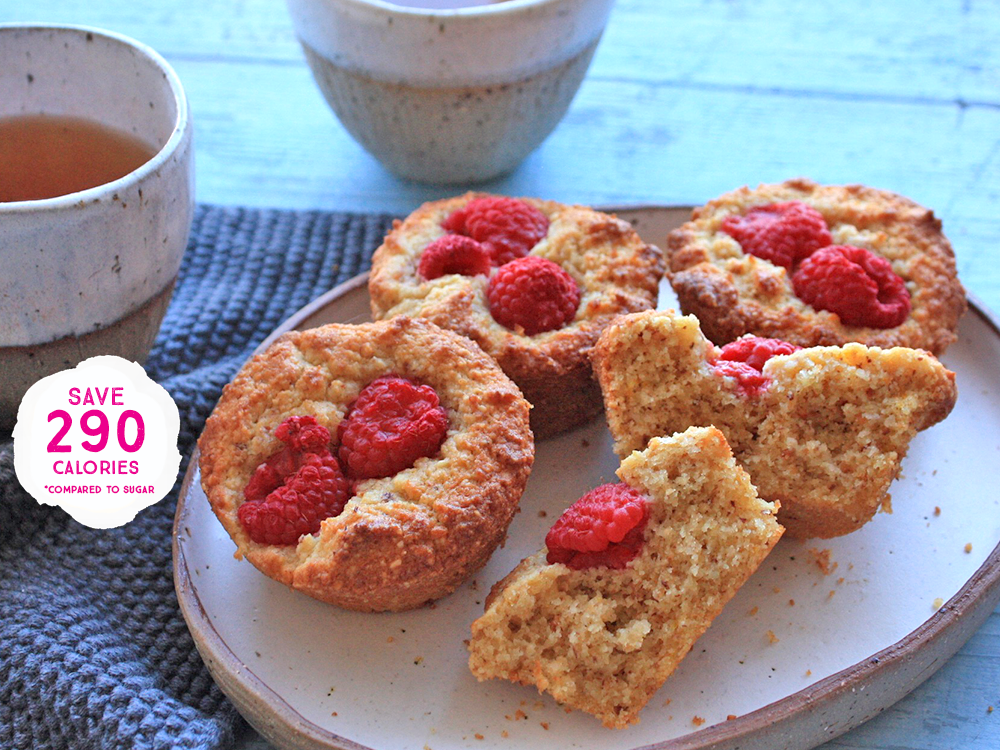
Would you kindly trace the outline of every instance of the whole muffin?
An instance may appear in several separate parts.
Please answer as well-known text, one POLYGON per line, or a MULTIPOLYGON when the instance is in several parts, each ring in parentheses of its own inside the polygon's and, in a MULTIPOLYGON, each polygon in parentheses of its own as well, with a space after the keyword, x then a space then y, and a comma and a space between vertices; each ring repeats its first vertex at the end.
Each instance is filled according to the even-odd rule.
POLYGON ((838 345, 853 341, 869 345, 918 347, 939 355, 954 341, 957 324, 966 307, 965 291, 957 279, 954 253, 933 212, 900 195, 859 185, 823 186, 802 178, 782 183, 734 190, 693 211, 692 220, 670 234, 668 241, 669 275, 683 312, 697 315, 705 335, 719 346, 748 333, 782 339, 801 346, 838 345))
POLYGON ((528 423, 529 405, 497 365, 469 340, 426 321, 402 318, 360 325, 332 325, 287 334, 248 362, 226 388, 199 441, 202 484, 212 508, 236 544, 239 553, 268 576, 320 600, 361 611, 404 610, 447 594, 483 565, 505 536, 527 480, 535 451, 528 423))
POLYGON ((655 308, 663 266, 662 251, 643 242, 627 222, 588 208, 529 198, 516 199, 469 193, 459 197, 428 203, 397 224, 374 255, 369 285, 373 317, 379 319, 402 315, 424 318, 469 337, 496 360, 532 405, 531 426, 536 438, 544 438, 583 424, 602 410, 600 394, 586 353, 609 322, 618 314, 655 308))

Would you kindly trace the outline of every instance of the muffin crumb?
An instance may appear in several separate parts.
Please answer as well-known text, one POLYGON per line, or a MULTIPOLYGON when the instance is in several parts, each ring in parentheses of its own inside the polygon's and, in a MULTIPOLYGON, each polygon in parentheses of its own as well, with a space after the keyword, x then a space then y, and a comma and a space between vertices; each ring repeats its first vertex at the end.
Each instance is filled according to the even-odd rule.
POLYGON ((473 623, 469 667, 479 680, 498 677, 538 687, 563 704, 594 714, 609 728, 621 728, 638 721, 639 712, 729 600, 763 560, 783 532, 775 517, 776 506, 758 499, 746 472, 738 467, 720 430, 695 427, 669 438, 654 438, 644 451, 634 453, 624 460, 617 474, 624 483, 646 496, 648 515, 638 555, 620 569, 592 567, 575 570, 561 563, 547 564, 546 549, 522 561, 491 593, 484 615, 473 623))

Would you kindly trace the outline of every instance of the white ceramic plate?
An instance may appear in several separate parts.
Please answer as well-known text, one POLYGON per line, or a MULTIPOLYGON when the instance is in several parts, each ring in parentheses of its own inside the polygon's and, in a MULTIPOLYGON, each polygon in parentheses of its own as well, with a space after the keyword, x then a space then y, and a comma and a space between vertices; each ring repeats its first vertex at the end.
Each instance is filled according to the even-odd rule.
MULTIPOLYGON (((465 640, 491 585, 540 545, 549 526, 564 508, 596 484, 613 480, 616 463, 604 420, 538 445, 534 469, 507 542, 473 580, 433 606, 402 614, 358 614, 320 603, 262 576, 249 563, 233 559, 234 545, 211 512, 193 460, 178 503, 174 541, 175 581, 181 607, 203 658, 222 689, 259 732, 280 748, 374 748, 378 750, 556 748, 695 750, 814 747, 875 715, 925 680, 974 633, 1000 600, 1000 500, 994 487, 1000 471, 1000 400, 994 386, 1000 367, 1000 332, 994 317, 973 303, 943 361, 958 374, 959 398, 955 411, 941 424, 917 436, 892 491, 893 514, 882 513, 857 533, 834 540, 782 541, 643 711, 641 724, 625 730, 606 730, 588 714, 567 711, 532 689, 499 681, 477 683, 467 669, 465 640), (828 551, 831 571, 824 575, 813 551, 828 551)), ((274 333, 332 322, 359 322, 368 318, 368 296, 363 276, 319 298, 274 333)), ((617 211, 655 244, 690 214, 687 208, 648 208, 617 211)), ((661 307, 674 301, 667 287, 661 307)))

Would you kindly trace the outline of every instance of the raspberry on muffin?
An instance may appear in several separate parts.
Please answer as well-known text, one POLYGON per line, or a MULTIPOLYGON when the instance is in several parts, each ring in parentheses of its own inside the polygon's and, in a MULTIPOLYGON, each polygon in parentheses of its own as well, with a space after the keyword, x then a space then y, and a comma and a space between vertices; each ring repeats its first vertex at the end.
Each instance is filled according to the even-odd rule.
POLYGON ((489 250, 494 266, 500 266, 527 255, 538 242, 547 235, 550 219, 537 207, 516 198, 484 195, 473 198, 461 208, 453 212, 441 224, 448 231, 477 240, 489 250))
POLYGON ((524 560, 491 590, 483 615, 471 625, 469 668, 478 679, 501 678, 537 687, 563 704, 591 713, 612 729, 638 722, 640 711, 777 542, 783 530, 775 518, 775 505, 759 500, 746 472, 737 465, 721 431, 711 428, 693 428, 671 437, 653 439, 645 450, 628 455, 617 472, 622 484, 598 487, 565 512, 546 537, 546 549, 524 560))
POLYGON ((322 521, 341 512, 350 496, 349 487, 339 463, 329 450, 330 432, 311 416, 292 416, 280 424, 274 435, 286 445, 259 464, 244 489, 244 502, 238 508, 237 517, 253 542, 272 545, 288 545, 297 543, 301 535, 318 533, 322 521))
POLYGON ((384 375, 364 387, 338 426, 340 444, 339 455, 346 473, 353 479, 368 479, 389 477, 412 466, 419 458, 434 456, 447 435, 448 418, 433 387, 394 375, 384 375))
POLYGON ((619 457, 643 448, 651 438, 684 430, 693 425, 714 425, 723 431, 737 458, 750 475, 762 499, 780 501, 779 522, 795 537, 830 537, 850 533, 868 522, 888 497, 888 489, 915 434, 948 416, 957 398, 954 375, 927 352, 901 347, 885 349, 852 343, 839 347, 797 348, 782 342, 751 337, 740 339, 719 350, 703 336, 696 318, 665 311, 625 315, 606 330, 592 352, 596 373, 602 387, 609 426, 619 457))
POLYGON ((498 323, 511 330, 530 336, 562 328, 575 317, 580 298, 579 288, 573 278, 557 264, 539 256, 526 256, 503 265, 491 278, 487 290, 487 297, 490 314, 498 323))
POLYGON ((201 483, 214 511, 244 556, 267 576, 321 600, 359 611, 403 610, 448 594, 483 564, 504 539, 527 480, 534 453, 528 418, 529 405, 497 365, 469 340, 426 321, 402 318, 360 325, 333 325, 289 333, 249 361, 226 388, 199 441, 201 483))
POLYGON ((851 246, 832 245, 820 249, 804 259, 792 276, 793 291, 800 299, 815 308, 836 313, 844 325, 882 329, 894 328, 902 324, 910 313, 912 303, 904 282, 893 270, 890 262, 862 248, 851 246))
POLYGON ((670 280, 683 311, 697 316, 707 337, 720 346, 746 334, 782 339, 803 346, 838 345, 853 341, 882 347, 905 346, 940 354, 954 341, 957 324, 966 307, 965 292, 957 278, 954 254, 935 214, 901 195, 862 186, 822 186, 802 178, 780 184, 738 189, 694 210, 692 220, 670 233, 667 245, 670 280))
POLYGON ((600 566, 615 569, 623 569, 641 550, 648 513, 648 503, 641 493, 624 483, 602 485, 584 495, 562 514, 546 535, 545 542, 547 550, 546 561, 551 564, 562 563, 573 569, 580 570, 600 566))
POLYGON ((418 275, 425 280, 432 280, 448 274, 456 274, 468 276, 488 275, 492 264, 492 258, 489 250, 482 244, 471 238, 459 235, 445 235, 427 246, 421 255, 418 267, 418 275))
POLYGON ((398 222, 375 254, 369 284, 373 318, 384 319, 399 315, 425 318, 473 339, 514 380, 532 405, 531 426, 537 440, 581 425, 601 411, 601 397, 586 353, 604 328, 617 314, 655 308, 663 261, 660 249, 644 244, 628 223, 591 209, 529 198, 519 199, 472 193, 426 204, 402 222, 398 222), (464 241, 470 259, 465 263, 454 260, 440 276, 426 273, 443 242, 454 248, 464 241), (491 258, 491 268, 483 274, 483 252, 491 258))

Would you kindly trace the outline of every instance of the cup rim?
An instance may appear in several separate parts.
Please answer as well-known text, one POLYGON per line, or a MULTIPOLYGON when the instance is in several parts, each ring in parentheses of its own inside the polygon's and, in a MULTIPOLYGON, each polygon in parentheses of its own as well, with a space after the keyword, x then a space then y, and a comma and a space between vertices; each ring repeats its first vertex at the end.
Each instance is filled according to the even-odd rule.
POLYGON ((115 180, 82 190, 48 198, 17 201, 0 202, 0 214, 33 212, 68 208, 139 182, 167 162, 185 139, 190 123, 190 114, 187 98, 179 77, 169 63, 151 47, 124 34, 88 25, 23 22, 2 22, 0 26, 0 36, 9 31, 45 32, 50 31, 95 35, 133 48, 153 63, 163 74, 168 84, 176 106, 176 115, 172 130, 164 145, 148 160, 132 171, 115 180))
POLYGON ((338 0, 344 4, 351 5, 360 10, 380 10, 399 15, 423 18, 437 18, 454 20, 522 13, 530 9, 566 2, 568 0, 497 0, 488 4, 444 9, 436 8, 423 8, 398 5, 387 0, 338 0))

